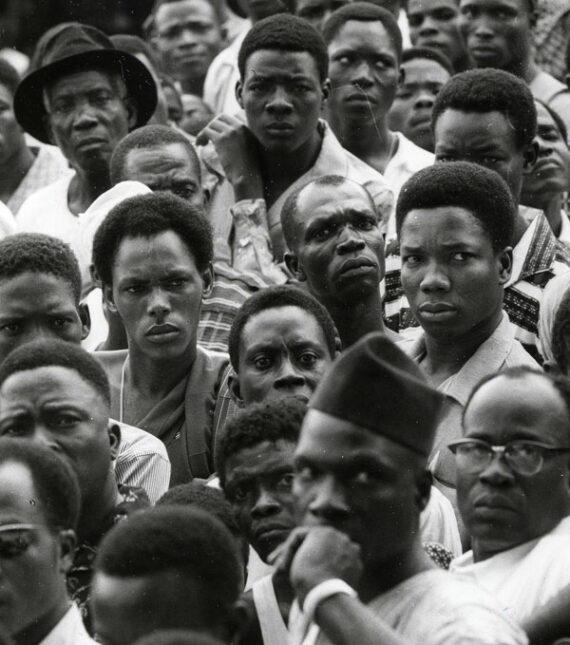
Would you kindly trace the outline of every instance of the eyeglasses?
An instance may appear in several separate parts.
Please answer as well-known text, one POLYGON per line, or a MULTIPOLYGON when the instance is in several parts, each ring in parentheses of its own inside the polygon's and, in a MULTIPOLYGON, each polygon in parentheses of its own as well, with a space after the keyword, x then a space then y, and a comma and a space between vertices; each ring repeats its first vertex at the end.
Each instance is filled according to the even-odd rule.
POLYGON ((21 555, 28 549, 32 542, 32 533, 40 527, 34 524, 7 524, 0 527, 0 559, 9 559, 17 557, 21 555))
POLYGON ((505 445, 499 446, 492 445, 483 440, 475 439, 462 439, 449 444, 448 448, 456 455, 457 468, 465 472, 476 473, 483 471, 492 461, 495 455, 502 456, 513 471, 519 475, 530 476, 537 474, 543 467, 545 458, 558 453, 570 453, 570 447, 554 446, 535 441, 525 440, 518 440, 509 442, 505 445))

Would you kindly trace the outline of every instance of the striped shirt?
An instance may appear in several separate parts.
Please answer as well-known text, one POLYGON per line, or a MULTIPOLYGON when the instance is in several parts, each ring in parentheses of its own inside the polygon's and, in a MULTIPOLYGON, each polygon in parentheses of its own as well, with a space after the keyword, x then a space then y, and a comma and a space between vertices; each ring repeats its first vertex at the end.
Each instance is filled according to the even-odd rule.
MULTIPOLYGON (((511 277, 505 286, 503 306, 514 328, 516 338, 534 358, 539 356, 538 322, 541 302, 544 288, 552 278, 570 270, 570 248, 557 240, 553 233, 543 212, 539 212, 513 250, 513 264, 511 277)), ((418 325, 412 314, 401 284, 400 270, 401 264, 398 245, 394 240, 386 249, 386 288, 384 302, 384 314, 386 325, 397 332, 418 325)))

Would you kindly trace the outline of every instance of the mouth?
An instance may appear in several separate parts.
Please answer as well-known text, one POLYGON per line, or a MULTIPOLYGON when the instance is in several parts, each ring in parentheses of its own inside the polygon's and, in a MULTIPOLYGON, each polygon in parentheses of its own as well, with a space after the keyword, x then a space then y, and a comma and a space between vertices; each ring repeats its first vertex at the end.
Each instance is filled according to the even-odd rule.
POLYGON ((97 138, 87 138, 81 140, 77 142, 77 148, 81 149, 93 147, 100 147, 106 143, 105 139, 97 138))
POLYGON ((534 170, 534 174, 539 174, 550 171, 560 171, 561 167, 559 163, 553 158, 548 158, 546 159, 538 160, 535 165, 534 170))
POLYGON ((452 304, 438 302, 434 303, 427 302, 429 303, 424 303, 419 306, 418 310, 424 320, 443 321, 453 317, 456 313, 456 308, 451 305, 452 304))
POLYGON ((418 47, 426 47, 442 51, 446 51, 446 46, 442 43, 438 41, 432 40, 422 40, 420 37, 418 40, 418 47))
POLYGON ((497 49, 491 46, 477 45, 470 48, 469 50, 472 56, 476 58, 489 58, 497 56, 497 49))
POLYGON ((514 512, 517 511, 511 501, 501 496, 486 496, 476 499, 474 503, 474 508, 478 510, 493 512, 514 512))
POLYGON ((291 527, 282 525, 273 524, 269 525, 263 525, 257 528, 254 532, 254 538, 258 541, 284 541, 293 528, 291 527))
POLYGON ((378 264, 367 258, 355 258, 347 260, 342 264, 338 273, 344 278, 351 277, 358 277, 363 275, 367 275, 372 272, 376 272, 378 268, 378 264))
POLYGON ((180 334, 180 329, 172 324, 166 323, 167 324, 154 325, 148 329, 145 335, 148 339, 154 342, 167 342, 180 334))
POLYGON ((369 94, 364 91, 355 92, 346 96, 345 101, 346 103, 363 104, 376 104, 377 100, 369 94))
POLYGON ((275 136, 290 136, 295 130, 294 126, 289 123, 283 122, 273 122, 264 127, 265 131, 275 136))
POLYGON ((430 114, 426 115, 418 115, 411 117, 409 123, 410 127, 416 130, 431 130, 431 115, 430 114))

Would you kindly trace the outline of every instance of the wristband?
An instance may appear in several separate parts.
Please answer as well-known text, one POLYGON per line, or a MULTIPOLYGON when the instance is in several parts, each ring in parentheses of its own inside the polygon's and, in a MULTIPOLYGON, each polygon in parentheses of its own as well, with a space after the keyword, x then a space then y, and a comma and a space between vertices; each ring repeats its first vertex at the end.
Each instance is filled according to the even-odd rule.
POLYGON ((335 578, 324 581, 313 588, 307 595, 303 604, 303 611, 305 619, 308 623, 314 619, 314 615, 319 605, 325 600, 335 595, 342 594, 348 595, 351 597, 357 597, 357 592, 344 581, 338 578, 335 578))

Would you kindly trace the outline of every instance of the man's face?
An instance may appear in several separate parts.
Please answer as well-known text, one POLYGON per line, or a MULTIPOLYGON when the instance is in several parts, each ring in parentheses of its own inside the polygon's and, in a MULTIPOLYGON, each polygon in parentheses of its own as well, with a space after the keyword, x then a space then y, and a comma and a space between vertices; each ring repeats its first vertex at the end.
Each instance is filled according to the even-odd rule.
POLYGON ((30 341, 45 338, 58 338, 78 345, 88 332, 88 328, 82 323, 71 285, 54 275, 34 272, 26 272, 11 278, 0 280, 0 363, 12 350, 30 341))
POLYGON ((374 22, 351 20, 346 22, 328 46, 330 66, 331 93, 328 109, 336 118, 349 121, 354 120, 371 119, 373 115, 383 118, 387 113, 394 99, 400 78, 399 64, 396 49, 384 25, 379 21, 374 22))
POLYGON ((337 9, 351 2, 353 0, 297 0, 295 14, 300 17, 306 20, 320 32, 324 24, 330 15, 337 9))
POLYGON ((297 523, 304 526, 328 525, 344 533, 361 547, 364 568, 377 567, 408 549, 417 531, 419 514, 427 502, 430 483, 426 483, 417 459, 410 451, 388 439, 348 422, 319 411, 310 409, 305 418, 295 456, 295 470, 294 491, 296 499, 297 523))
POLYGON ((294 502, 292 490, 293 476, 293 457, 296 444, 284 439, 275 440, 267 440, 250 447, 244 448, 229 456, 225 465, 226 482, 224 488, 225 493, 232 505, 239 527, 251 545, 265 562, 274 549, 284 542, 295 525, 294 514, 294 502))
POLYGON ((410 28, 410 39, 415 47, 428 47, 439 50, 449 58, 454 64, 462 59, 465 55, 465 46, 458 28, 458 0, 409 0, 407 11, 408 21, 410 28))
POLYGON ((308 401, 332 359, 324 333, 320 325, 312 314, 296 306, 284 306, 259 312, 248 320, 242 331, 240 341, 239 376, 239 397, 245 405, 268 400, 278 400, 292 396, 298 396, 308 401))
POLYGON ((196 631, 214 636, 219 635, 222 626, 211 625, 202 588, 203 582, 193 581, 184 573, 167 569, 160 572, 129 578, 123 578, 96 572, 93 581, 90 604, 93 618, 93 626, 98 642, 104 645, 132 645, 141 638, 155 631, 175 629, 196 631))
POLYGON ((544 199, 556 194, 570 190, 570 150, 553 118, 542 103, 535 102, 537 113, 537 135, 534 140, 538 145, 538 158, 531 171, 524 178, 521 197, 521 203, 531 206, 539 206, 544 203, 544 199))
POLYGON ((133 149, 127 154, 122 175, 122 180, 133 180, 146 184, 152 191, 164 191, 169 192, 181 198, 198 207, 203 206, 204 200, 200 179, 200 170, 197 163, 192 159, 183 145, 178 143, 171 143, 158 147, 133 149))
POLYGON ((223 36, 220 24, 212 4, 204 0, 178 0, 180 1, 166 3, 160 6, 155 17, 155 35, 154 44, 162 58, 163 66, 170 75, 180 82, 203 82, 210 64, 223 45, 223 36))
POLYGON ((130 349, 136 348, 141 353, 151 358, 162 361, 183 356, 194 351, 202 297, 211 280, 211 271, 199 272, 194 256, 180 237, 172 230, 149 237, 124 238, 119 246, 112 269, 113 281, 112 287, 105 285, 105 294, 112 311, 116 311, 124 324, 130 349))
POLYGON ((5 86, 0 83, 0 164, 4 164, 11 161, 26 145, 23 132, 21 127, 17 121, 13 111, 13 93, 5 86))
POLYGON ((321 302, 348 305, 361 301, 369 296, 371 292, 378 289, 384 273, 383 239, 379 226, 379 217, 367 192, 356 183, 348 181, 338 186, 308 186, 299 195, 297 206, 297 232, 292 256, 287 257, 288 265, 300 280, 306 281, 310 292, 321 302))
POLYGON ((108 166, 112 153, 117 144, 136 123, 136 114, 126 97, 126 90, 119 81, 105 72, 94 70, 88 70, 68 74, 55 80, 47 90, 49 116, 47 118, 54 144, 58 146, 73 168, 84 170, 98 170, 108 166))
POLYGON ((261 49, 251 54, 247 60, 243 82, 239 82, 237 91, 239 103, 245 111, 249 128, 263 149, 275 153, 281 152, 292 153, 308 143, 315 134, 317 124, 321 111, 322 102, 327 90, 320 80, 315 60, 308 52, 288 52, 261 49))
POLYGON ((496 326, 500 319, 502 308, 503 285, 510 275, 510 254, 506 252, 497 253, 493 250, 490 236, 476 217, 464 208, 451 206, 429 209, 418 209, 410 211, 404 220, 400 234, 400 252, 402 260, 401 278, 403 287, 414 315, 428 335, 448 342, 453 339, 461 339, 496 326))
POLYGON ((400 131, 415 144, 433 153, 434 143, 431 125, 431 118, 436 96, 450 77, 450 73, 437 62, 423 58, 415 58, 402 64, 404 79, 400 85, 389 113, 389 126, 391 130, 400 131))
MULTIPOLYGON (((476 473, 464 472, 458 460, 457 479, 457 490, 459 510, 477 550, 492 554, 506 550, 547 533, 568 513, 569 471, 569 455, 551 454, 545 456, 543 468, 535 475, 525 476, 515 473, 502 457, 495 457, 483 471, 476 473)), ((493 445, 502 446, 513 440, 533 440, 555 446, 570 446, 570 420, 562 397, 546 379, 539 375, 526 375, 513 379, 500 376, 482 386, 472 399, 466 411, 464 422, 465 437, 482 439, 493 445)))
POLYGON ((496 172, 506 181, 517 204, 519 200, 525 166, 525 150, 517 145, 516 134, 511 123, 505 115, 497 111, 485 112, 465 112, 453 109, 447 109, 438 117, 434 130, 436 162, 469 161, 488 168, 496 172))
POLYGON ((42 505, 31 501, 39 499, 31 473, 26 465, 15 462, 5 462, 0 467, 0 529, 7 525, 32 524, 38 527, 24 533, 30 545, 21 554, 6 558, 0 553, 0 623, 12 637, 30 627, 63 602, 65 598, 65 574, 71 564, 73 543, 63 537, 63 532, 56 532, 48 528, 42 505))
POLYGON ((98 392, 73 369, 56 366, 45 366, 15 373, 6 379, 0 389, 0 437, 23 439, 38 442, 53 450, 68 460, 78 476, 83 501, 100 494, 107 478, 118 441, 118 434, 109 425, 109 406, 98 392))
POLYGON ((460 8, 459 27, 466 43, 468 53, 478 68, 492 67, 520 74, 520 64, 526 60, 530 54, 531 40, 531 27, 527 4, 527 0, 460 0, 460 8))

